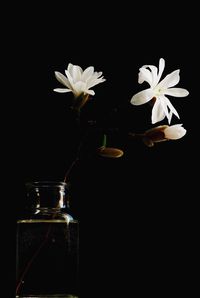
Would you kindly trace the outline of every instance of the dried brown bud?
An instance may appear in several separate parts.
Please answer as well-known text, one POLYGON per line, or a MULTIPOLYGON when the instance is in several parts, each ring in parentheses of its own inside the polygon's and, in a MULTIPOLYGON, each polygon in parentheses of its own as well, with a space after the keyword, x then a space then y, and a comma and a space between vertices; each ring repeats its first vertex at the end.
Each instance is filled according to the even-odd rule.
POLYGON ((164 130, 169 126, 167 125, 160 125, 162 126, 155 127, 146 131, 145 133, 145 137, 151 139, 153 143, 154 142, 160 142, 165 140, 166 139, 165 136, 164 130))
POLYGON ((98 154, 103 157, 110 158, 117 158, 121 157, 124 153, 121 149, 108 147, 102 147, 98 148, 98 154))

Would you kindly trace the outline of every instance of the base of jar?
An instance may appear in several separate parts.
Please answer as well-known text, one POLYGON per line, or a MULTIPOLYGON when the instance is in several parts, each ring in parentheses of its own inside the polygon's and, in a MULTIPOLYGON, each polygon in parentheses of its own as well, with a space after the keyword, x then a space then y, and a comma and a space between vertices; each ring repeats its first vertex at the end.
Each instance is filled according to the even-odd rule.
POLYGON ((61 294, 63 295, 55 294, 53 295, 27 295, 23 296, 25 295, 21 296, 21 295, 15 297, 18 298, 78 298, 78 296, 71 295, 61 294))

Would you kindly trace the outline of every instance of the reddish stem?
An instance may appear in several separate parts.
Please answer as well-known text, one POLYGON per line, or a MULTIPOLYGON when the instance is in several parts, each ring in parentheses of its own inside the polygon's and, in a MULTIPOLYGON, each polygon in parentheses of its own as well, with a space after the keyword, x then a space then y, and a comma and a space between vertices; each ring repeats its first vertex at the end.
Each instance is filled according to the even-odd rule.
POLYGON ((33 262, 36 258, 46 243, 48 239, 52 226, 49 226, 49 227, 46 234, 44 239, 40 246, 38 248, 35 252, 34 254, 27 264, 20 278, 16 288, 16 295, 17 295, 19 291, 22 284, 23 284, 23 280, 32 264, 33 264, 33 262))
POLYGON ((72 163, 71 165, 65 174, 64 179, 64 181, 65 183, 71 171, 75 165, 79 160, 78 156, 72 163))

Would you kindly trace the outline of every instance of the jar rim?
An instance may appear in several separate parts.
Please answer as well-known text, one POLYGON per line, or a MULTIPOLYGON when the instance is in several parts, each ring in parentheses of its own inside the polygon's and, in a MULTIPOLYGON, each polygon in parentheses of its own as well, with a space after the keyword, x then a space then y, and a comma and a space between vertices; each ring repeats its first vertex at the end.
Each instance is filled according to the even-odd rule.
POLYGON ((26 188, 30 189, 31 188, 38 187, 42 188, 51 187, 61 187, 66 188, 68 185, 69 184, 63 181, 53 180, 38 180, 36 181, 30 181, 25 183, 26 188))

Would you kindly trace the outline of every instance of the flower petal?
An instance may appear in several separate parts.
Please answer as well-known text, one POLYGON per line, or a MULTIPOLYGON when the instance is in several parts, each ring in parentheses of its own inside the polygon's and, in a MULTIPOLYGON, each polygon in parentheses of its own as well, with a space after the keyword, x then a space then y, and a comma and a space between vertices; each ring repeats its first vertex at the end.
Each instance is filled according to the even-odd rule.
POLYGON ((156 66, 152 65, 148 65, 147 67, 149 67, 151 71, 152 76, 152 80, 151 87, 153 88, 157 85, 158 81, 157 77, 158 79, 158 73, 157 75, 158 71, 158 68, 156 66))
POLYGON ((169 124, 171 120, 170 111, 169 113, 167 104, 166 100, 166 97, 164 96, 159 96, 159 99, 163 110, 166 117, 167 117, 168 121, 169 124))
POLYGON ((74 65, 71 63, 69 63, 67 69, 66 71, 65 69, 65 73, 67 77, 70 82, 72 81, 73 83, 73 73, 74 65))
MULTIPOLYGON (((177 116, 179 118, 180 118, 178 113, 167 97, 163 96, 164 99, 167 105, 173 114, 177 116)), ((169 122, 170 124, 170 121, 169 122)))
POLYGON ((180 88, 171 88, 167 89, 164 93, 166 95, 170 95, 176 97, 184 97, 188 95, 189 93, 186 89, 180 88))
POLYGON ((71 86, 69 81, 62 73, 55 71, 55 75, 57 80, 62 84, 70 89, 71 89, 71 86))
POLYGON ((161 121, 165 118, 165 114, 162 106, 160 100, 156 100, 153 107, 152 111, 152 115, 151 120, 152 120, 152 124, 156 124, 154 123, 161 121))
POLYGON ((158 84, 158 82, 159 82, 165 67, 165 60, 162 58, 160 58, 159 63, 159 70, 157 78, 157 83, 156 84, 158 84))
POLYGON ((154 97, 154 93, 152 89, 150 88, 144 90, 139 92, 132 97, 130 101, 132 103, 130 104, 136 105, 140 105, 145 103, 149 101, 154 97))
POLYGON ((67 70, 68 70, 72 77, 73 75, 74 67, 78 67, 81 73, 83 72, 82 68, 80 66, 74 65, 71 63, 69 63, 68 66, 67 70))
POLYGON ((83 81, 87 81, 87 79, 91 77, 93 75, 94 71, 94 67, 93 66, 89 66, 91 67, 86 68, 82 74, 82 76, 81 80, 83 81))
POLYGON ((101 72, 94 72, 93 77, 98 78, 101 76, 102 76, 103 72, 99 71, 101 72))
POLYGON ((180 78, 180 74, 179 76, 180 70, 176 70, 166 76, 157 86, 159 88, 166 89, 174 86, 179 83, 180 78))
POLYGON ((182 126, 182 124, 178 124, 170 126, 164 130, 165 136, 168 139, 178 139, 183 137, 186 133, 186 128, 185 130, 182 126))
POLYGON ((93 90, 86 89, 88 90, 85 90, 85 93, 92 95, 92 96, 96 94, 95 93, 93 90))
POLYGON ((168 123, 170 124, 172 119, 173 114, 172 111, 169 111, 168 123))
POLYGON ((70 74, 72 76, 73 75, 72 72, 73 68, 73 64, 71 63, 69 63, 68 66, 67 70, 70 74))
POLYGON ((63 93, 72 92, 72 90, 64 88, 56 88, 52 90, 59 93, 63 93))
POLYGON ((75 83, 79 81, 81 81, 82 72, 82 68, 81 70, 80 66, 74 65, 72 69, 72 74, 73 80, 75 83))
POLYGON ((138 83, 141 84, 145 81, 151 86, 152 82, 152 76, 151 72, 147 69, 143 67, 139 69, 140 71, 138 75, 138 83))
POLYGON ((98 79, 102 74, 102 72, 94 72, 91 76, 86 79, 86 82, 88 82, 98 79))
POLYGON ((87 85, 87 87, 88 89, 96 85, 105 81, 105 80, 102 76, 101 78, 95 79, 90 78, 92 79, 90 80, 88 80, 87 85))
POLYGON ((67 77, 72 88, 74 87, 74 81, 72 76, 70 72, 68 71, 70 70, 65 70, 65 73, 67 77))

